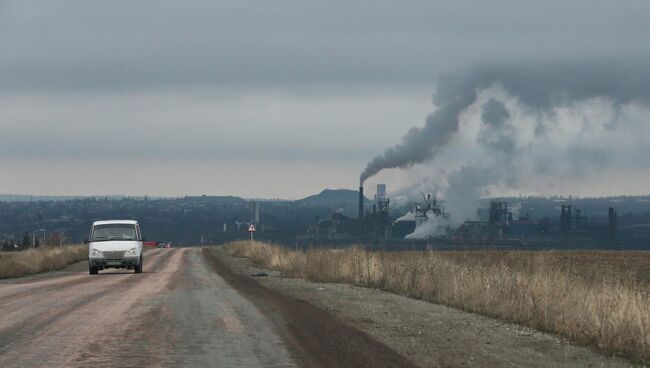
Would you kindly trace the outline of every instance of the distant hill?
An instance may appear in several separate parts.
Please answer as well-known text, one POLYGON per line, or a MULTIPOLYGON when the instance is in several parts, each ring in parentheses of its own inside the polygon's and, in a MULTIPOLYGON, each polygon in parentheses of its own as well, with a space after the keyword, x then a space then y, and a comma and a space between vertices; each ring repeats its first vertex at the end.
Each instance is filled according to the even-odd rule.
MULTIPOLYGON (((352 207, 356 208, 358 204, 358 198, 359 192, 355 190, 343 189, 326 189, 318 194, 307 197, 297 201, 298 203, 309 206, 339 207, 352 207)), ((370 203, 369 199, 364 197, 365 203, 370 203)))
POLYGON ((96 198, 116 200, 127 198, 140 199, 145 198, 140 196, 129 197, 122 195, 114 195, 92 196, 61 195, 60 196, 54 195, 32 195, 10 194, 0 194, 0 202, 19 202, 42 201, 60 201, 80 199, 89 198, 96 198))

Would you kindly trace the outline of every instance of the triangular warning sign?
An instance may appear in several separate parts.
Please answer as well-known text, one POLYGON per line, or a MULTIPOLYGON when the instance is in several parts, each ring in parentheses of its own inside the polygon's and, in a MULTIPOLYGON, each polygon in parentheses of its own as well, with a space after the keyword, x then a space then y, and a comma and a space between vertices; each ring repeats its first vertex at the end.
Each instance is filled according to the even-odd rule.
POLYGON ((250 224, 248 230, 248 232, 255 232, 256 230, 256 229, 254 224, 250 224))

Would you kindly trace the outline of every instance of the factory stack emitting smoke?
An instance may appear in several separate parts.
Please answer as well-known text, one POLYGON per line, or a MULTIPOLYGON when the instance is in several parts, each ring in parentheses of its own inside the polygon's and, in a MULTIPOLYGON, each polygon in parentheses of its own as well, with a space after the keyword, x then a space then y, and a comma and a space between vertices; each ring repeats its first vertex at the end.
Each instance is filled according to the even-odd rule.
MULTIPOLYGON (((535 117, 534 135, 526 141, 518 135, 518 127, 511 121, 512 115, 501 100, 490 98, 482 107, 482 125, 474 143, 487 153, 498 158, 491 160, 480 157, 467 162, 446 174, 447 189, 445 193, 447 207, 451 213, 463 217, 470 216, 478 197, 487 186, 502 184, 514 189, 525 174, 514 164, 516 160, 528 160, 527 165, 532 167, 531 147, 543 147, 553 129, 558 129, 554 119, 558 108, 573 108, 576 103, 592 99, 606 102, 614 112, 613 120, 617 119, 622 106, 631 103, 647 104, 650 99, 650 75, 643 63, 622 62, 585 65, 548 65, 521 67, 508 66, 483 68, 462 77, 448 78, 438 85, 432 102, 438 108, 427 117, 424 127, 413 127, 404 135, 401 142, 370 161, 360 176, 361 184, 384 169, 397 168, 406 168, 433 160, 452 142, 459 132, 461 114, 476 103, 481 93, 493 87, 502 88, 528 116, 535 117)), ((585 170, 583 165, 577 163, 579 159, 594 160, 593 147, 584 148, 579 142, 581 138, 579 133, 568 138, 576 140, 574 146, 567 149, 569 160, 575 161, 576 171, 585 170), (573 148, 583 155, 574 154, 573 148)), ((592 131, 601 131, 602 139, 608 139, 610 134, 618 129, 629 129, 628 136, 635 138, 634 127, 617 125, 615 121, 603 127, 588 126, 588 120, 585 124, 592 131)), ((547 157, 535 157, 542 168, 547 157)), ((453 221, 457 224, 466 218, 457 218, 453 221)), ((563 135, 559 129, 557 135, 563 135)))
POLYGON ((358 209, 358 218, 359 220, 363 219, 364 215, 364 201, 363 186, 363 182, 361 182, 359 189, 358 209))
POLYGON ((440 108, 427 117, 425 126, 421 128, 412 127, 402 139, 402 143, 388 149, 381 155, 376 157, 368 163, 365 169, 360 176, 361 185, 368 178, 387 168, 405 168, 431 160, 448 141, 457 130, 459 115, 464 109, 476 100, 476 89, 455 87, 448 92, 444 90, 439 90, 434 97, 434 104, 440 108))

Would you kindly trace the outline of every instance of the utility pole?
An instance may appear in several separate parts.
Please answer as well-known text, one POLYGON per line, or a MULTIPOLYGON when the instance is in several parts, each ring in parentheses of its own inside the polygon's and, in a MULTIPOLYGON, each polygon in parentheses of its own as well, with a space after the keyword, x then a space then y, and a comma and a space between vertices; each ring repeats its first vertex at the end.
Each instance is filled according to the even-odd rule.
POLYGON ((45 238, 45 229, 43 228, 41 229, 37 229, 33 230, 32 243, 32 248, 35 248, 36 246, 36 232, 41 232, 43 233, 43 237, 42 238, 44 242, 45 238))

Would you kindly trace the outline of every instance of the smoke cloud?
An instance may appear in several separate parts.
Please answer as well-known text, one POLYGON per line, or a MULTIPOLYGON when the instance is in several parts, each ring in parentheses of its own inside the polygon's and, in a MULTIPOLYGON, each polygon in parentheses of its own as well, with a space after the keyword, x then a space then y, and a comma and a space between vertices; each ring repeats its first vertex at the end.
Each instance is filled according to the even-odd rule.
POLYGON ((510 118, 510 114, 503 103, 491 97, 486 103, 482 105, 482 122, 484 123, 477 138, 477 143, 498 151, 503 151, 507 153, 511 153, 515 150, 516 142, 516 130, 511 124, 505 124, 506 120, 510 118))
POLYGON ((368 178, 387 168, 405 168, 431 160, 448 141, 458 129, 460 113, 476 100, 476 90, 471 88, 447 87, 437 93, 434 97, 434 104, 440 106, 438 110, 428 116, 424 128, 412 127, 403 138, 401 143, 386 150, 383 155, 375 157, 367 166, 360 176, 361 184, 368 178))
POLYGON ((619 122, 624 106, 636 104, 647 106, 650 101, 650 74, 644 62, 625 62, 578 64, 486 67, 449 77, 439 83, 433 101, 437 109, 428 116, 423 127, 410 129, 399 144, 390 148, 369 162, 360 177, 361 182, 385 169, 404 168, 434 160, 446 149, 454 146, 457 137, 468 134, 461 129, 461 115, 496 89, 503 92, 501 97, 487 96, 487 102, 480 104, 480 122, 472 142, 478 147, 472 147, 481 154, 468 159, 455 169, 447 171, 444 178, 447 185, 444 194, 447 209, 452 213, 452 220, 456 225, 466 219, 475 217, 478 199, 489 194, 492 187, 517 188, 527 174, 552 176, 558 166, 575 171, 578 176, 608 162, 608 154, 590 144, 586 136, 633 138, 639 125, 623 124, 619 122), (594 122, 601 117, 585 118, 580 131, 567 133, 567 127, 558 125, 558 113, 573 110, 589 101, 599 106, 608 106, 612 119, 604 124, 594 122), (560 159, 543 148, 550 142, 562 149, 565 156, 560 159), (516 117, 510 110, 515 105, 519 113, 516 117), (533 132, 527 136, 522 131, 533 132))
POLYGON ((432 237, 445 235, 446 226, 445 222, 441 216, 436 216, 432 210, 427 213, 427 220, 416 228, 413 232, 405 236, 405 239, 426 239, 432 237))
POLYGON ((416 220, 414 211, 410 211, 405 214, 397 219, 395 222, 410 221, 414 221, 416 220))
MULTIPOLYGON (((573 102, 595 97, 606 97, 617 105, 635 101, 647 101, 650 97, 650 74, 644 65, 624 63, 609 63, 594 65, 564 65, 513 67, 488 67, 469 73, 464 77, 452 76, 440 81, 432 102, 439 108, 427 117, 424 127, 412 127, 402 139, 401 143, 386 150, 383 154, 372 159, 360 175, 361 182, 385 169, 396 168, 407 168, 417 164, 429 161, 446 145, 458 130, 460 114, 476 101, 477 93, 495 84, 499 84, 533 112, 551 114, 554 107, 565 105, 573 102)), ((484 105, 484 120, 493 125, 498 125, 508 118, 507 113, 496 101, 484 105)), ((543 133, 543 126, 537 129, 538 134, 543 133)))

